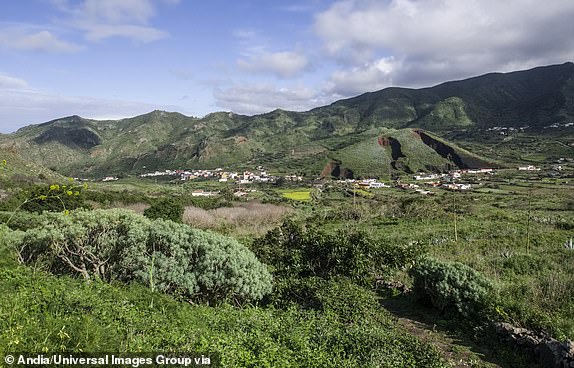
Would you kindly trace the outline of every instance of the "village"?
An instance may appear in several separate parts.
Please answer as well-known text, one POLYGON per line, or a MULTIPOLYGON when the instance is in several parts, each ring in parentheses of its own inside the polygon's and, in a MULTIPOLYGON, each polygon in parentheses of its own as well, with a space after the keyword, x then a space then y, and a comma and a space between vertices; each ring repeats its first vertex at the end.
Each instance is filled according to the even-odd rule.
MULTIPOLYGON (((208 181, 238 185, 233 194, 239 197, 246 196, 248 192, 257 190, 253 188, 247 190, 244 185, 257 184, 268 184, 276 186, 297 185, 320 187, 340 184, 357 189, 378 189, 391 188, 414 191, 423 195, 432 195, 436 193, 436 188, 451 191, 468 191, 481 186, 486 182, 488 177, 497 174, 501 169, 491 168, 459 169, 441 173, 417 173, 409 177, 396 178, 392 181, 382 181, 378 178, 337 179, 327 182, 322 178, 311 178, 293 174, 287 175, 271 175, 263 166, 259 166, 255 169, 247 170, 242 172, 226 170, 222 168, 210 169, 169 170, 148 172, 138 175, 140 179, 160 178, 175 183, 195 182, 199 183, 208 181)), ((562 158, 546 170, 549 176, 554 176, 561 171, 564 163, 570 163, 569 159, 562 158)), ((543 168, 532 165, 517 166, 513 169, 502 169, 508 172, 514 170, 518 172, 540 172, 543 168)), ((219 191, 215 190, 211 191, 197 188, 191 196, 219 196, 219 191)), ((118 177, 109 176, 102 179, 103 182, 118 181, 118 177)))

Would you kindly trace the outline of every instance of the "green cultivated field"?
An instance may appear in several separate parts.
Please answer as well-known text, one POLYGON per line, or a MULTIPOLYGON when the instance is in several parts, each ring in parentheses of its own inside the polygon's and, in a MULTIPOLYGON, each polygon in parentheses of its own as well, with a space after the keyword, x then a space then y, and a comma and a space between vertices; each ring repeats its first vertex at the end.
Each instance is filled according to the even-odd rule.
POLYGON ((311 199, 310 192, 309 190, 282 190, 280 192, 282 196, 282 197, 293 200, 300 201, 308 201, 311 199))

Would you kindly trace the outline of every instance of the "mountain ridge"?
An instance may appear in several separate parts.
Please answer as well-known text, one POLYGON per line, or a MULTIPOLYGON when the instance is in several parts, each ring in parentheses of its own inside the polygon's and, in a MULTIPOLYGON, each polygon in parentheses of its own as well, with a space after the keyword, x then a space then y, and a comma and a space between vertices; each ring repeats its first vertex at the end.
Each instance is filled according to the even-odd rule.
POLYGON ((389 176, 393 172, 411 172, 419 170, 443 170, 468 165, 452 159, 456 156, 474 157, 466 160, 480 166, 500 166, 504 163, 474 154, 443 137, 476 135, 493 127, 527 127, 538 134, 545 134, 544 129, 550 123, 574 121, 574 63, 567 63, 508 73, 493 73, 419 89, 392 87, 337 101, 329 105, 301 112, 278 109, 262 114, 249 116, 226 112, 213 112, 201 118, 186 116, 180 113, 155 110, 149 113, 119 120, 92 120, 73 115, 22 128, 12 134, 0 136, 0 147, 12 147, 25 158, 66 174, 94 176, 121 173, 138 173, 148 169, 184 167, 211 168, 225 166, 244 168, 262 165, 278 171, 295 171, 317 175, 333 162, 358 176, 389 176), (392 146, 382 146, 379 141, 396 142, 409 154, 393 158, 392 146), (427 148, 435 146, 451 152, 450 157, 427 148), (417 132, 426 132, 429 138, 426 143, 417 132))

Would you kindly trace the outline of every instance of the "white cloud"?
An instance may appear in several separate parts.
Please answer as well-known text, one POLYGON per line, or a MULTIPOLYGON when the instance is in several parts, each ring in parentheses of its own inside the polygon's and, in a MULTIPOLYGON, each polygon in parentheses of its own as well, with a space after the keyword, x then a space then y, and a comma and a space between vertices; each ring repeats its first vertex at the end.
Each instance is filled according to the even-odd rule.
POLYGON ((86 32, 86 38, 91 41, 99 41, 114 37, 122 37, 146 43, 158 40, 167 37, 168 33, 164 31, 150 27, 145 27, 134 25, 117 25, 95 24, 82 26, 82 27, 86 32))
POLYGON ((0 29, 0 47, 26 51, 33 51, 53 53, 66 53, 79 51, 83 47, 60 39, 52 32, 35 26, 27 25, 9 25, 0 29))
POLYGON ((97 23, 102 22, 110 24, 124 24, 135 23, 140 24, 145 23, 156 13, 152 2, 148 0, 124 0, 120 1, 114 0, 85 0, 81 7, 75 10, 79 18, 90 20, 97 23))
POLYGON ((354 67, 349 70, 342 71, 337 71, 331 75, 325 86, 325 92, 336 96, 345 97, 370 91, 378 90, 389 86, 393 84, 392 77, 401 66, 400 62, 395 61, 393 57, 382 58, 371 63, 367 63, 359 67, 354 67))
POLYGON ((269 50, 285 49, 282 45, 278 45, 259 31, 252 29, 237 29, 233 31, 233 36, 235 37, 240 57, 237 61, 237 66, 243 71, 260 74, 270 74, 280 78, 289 78, 299 76, 305 71, 310 70, 310 62, 302 50, 288 51, 271 51, 269 50))
POLYGON ((23 89, 28 87, 28 83, 25 80, 18 78, 6 75, 0 74, 0 91, 2 90, 23 89))
POLYGON ((526 68, 538 65, 558 63, 570 60, 574 57, 574 21, 574 2, 567 0, 556 0, 542 4, 535 0, 471 0, 467 1, 449 0, 392 0, 388 1, 366 0, 346 0, 336 2, 330 8, 316 16, 314 29, 323 42, 326 53, 337 60, 344 69, 330 80, 340 79, 342 83, 359 83, 370 70, 376 80, 380 76, 372 66, 382 57, 393 57, 402 63, 386 76, 396 85, 423 86, 451 79, 466 77, 492 71, 506 71, 526 68))
POLYGON ((271 111, 278 108, 295 111, 304 111, 323 103, 315 91, 303 86, 279 87, 269 84, 241 84, 226 88, 214 88, 214 96, 216 101, 216 105, 220 108, 242 114, 256 114, 271 111))
POLYGON ((169 36, 168 32, 148 25, 149 21, 157 14, 156 3, 178 4, 178 1, 168 0, 124 0, 120 1, 114 0, 85 0, 78 5, 65 0, 56 0, 56 6, 70 18, 62 22, 68 26, 85 32, 86 39, 93 41, 99 41, 114 37, 120 37, 146 43, 158 40, 169 36))
POLYGON ((254 55, 246 60, 241 58, 238 62, 239 67, 244 70, 257 73, 270 73, 282 78, 292 77, 300 74, 309 66, 309 62, 305 56, 295 52, 286 51, 273 53, 267 52, 261 52, 254 55))

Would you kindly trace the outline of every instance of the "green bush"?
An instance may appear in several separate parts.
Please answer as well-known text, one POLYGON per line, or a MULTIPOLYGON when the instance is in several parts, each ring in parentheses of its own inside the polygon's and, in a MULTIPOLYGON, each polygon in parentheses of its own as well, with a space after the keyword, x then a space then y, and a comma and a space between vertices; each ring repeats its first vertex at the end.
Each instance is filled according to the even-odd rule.
MULTIPOLYGON (((198 207, 206 210, 215 209, 223 207, 232 207, 234 204, 222 196, 212 197, 202 197, 184 196, 180 198, 182 203, 186 206, 198 207)), ((238 198, 234 198, 235 202, 238 198)))
POLYGON ((170 220, 174 222, 181 223, 183 220, 184 207, 180 202, 173 198, 165 198, 151 204, 152 205, 144 211, 144 216, 150 219, 159 219, 170 220))
POLYGON ((15 263, 15 254, 16 252, 12 245, 16 243, 20 240, 23 233, 20 231, 13 231, 4 224, 0 224, 0 268, 6 264, 15 263))
POLYGON ((18 211, 16 212, 0 212, 0 223, 6 224, 8 226, 13 230, 27 230, 36 227, 42 215, 40 214, 23 211, 18 211))
POLYGON ((94 278, 109 281, 119 280, 125 282, 136 281, 168 293, 175 293, 195 301, 217 302, 224 300, 245 301, 258 299, 271 291, 271 277, 266 269, 247 248, 232 239, 214 233, 193 229, 185 225, 163 220, 151 221, 130 211, 118 210, 97 210, 93 211, 75 211, 67 215, 60 213, 45 213, 37 228, 29 230, 14 244, 20 251, 21 262, 39 264, 55 274, 76 274, 88 279, 94 278))
POLYGON ((280 280, 273 295, 273 303, 276 307, 287 308, 293 304, 305 309, 311 309, 334 314, 341 322, 348 323, 362 321, 368 318, 377 320, 381 317, 389 317, 388 312, 380 307, 376 293, 363 287, 344 277, 338 277, 327 280, 315 277, 306 278, 292 278, 280 280))
POLYGON ((133 271, 133 274, 138 281, 148 283, 161 291, 183 295, 193 300, 208 302, 224 300, 231 301, 256 300, 271 292, 272 279, 265 266, 256 259, 253 253, 233 239, 216 233, 191 228, 187 226, 163 220, 156 220, 149 229, 146 242, 141 242, 131 249, 125 259, 126 267, 133 271))
POLYGON ((413 281, 413 291, 419 298, 428 300, 443 313, 453 309, 465 317, 471 318, 480 316, 486 310, 489 305, 494 287, 488 279, 470 267, 458 262, 448 263, 429 258, 421 258, 410 271, 413 281))
POLYGON ((70 183, 61 185, 57 184, 47 185, 32 185, 19 187, 19 190, 0 202, 0 210, 12 212, 21 210, 30 212, 39 213, 46 211, 59 211, 70 210, 89 207, 85 202, 84 197, 82 192, 85 187, 75 185, 71 181, 70 183))
POLYGON ((502 264, 502 271, 505 275, 509 275, 513 274, 520 275, 539 274, 543 271, 550 269, 552 265, 550 263, 546 258, 541 256, 521 254, 517 254, 510 257, 504 260, 502 264))
POLYGON ((412 263, 422 250, 418 244, 403 246, 394 245, 375 239, 360 231, 340 231, 332 233, 313 227, 304 228, 300 224, 287 220, 281 227, 271 230, 263 237, 255 240, 252 245, 252 249, 263 262, 272 265, 275 269, 277 275, 288 277, 293 276, 304 277, 315 276, 323 278, 338 276, 348 277, 357 282, 370 282, 376 277, 384 275, 391 269, 401 268, 412 263))

